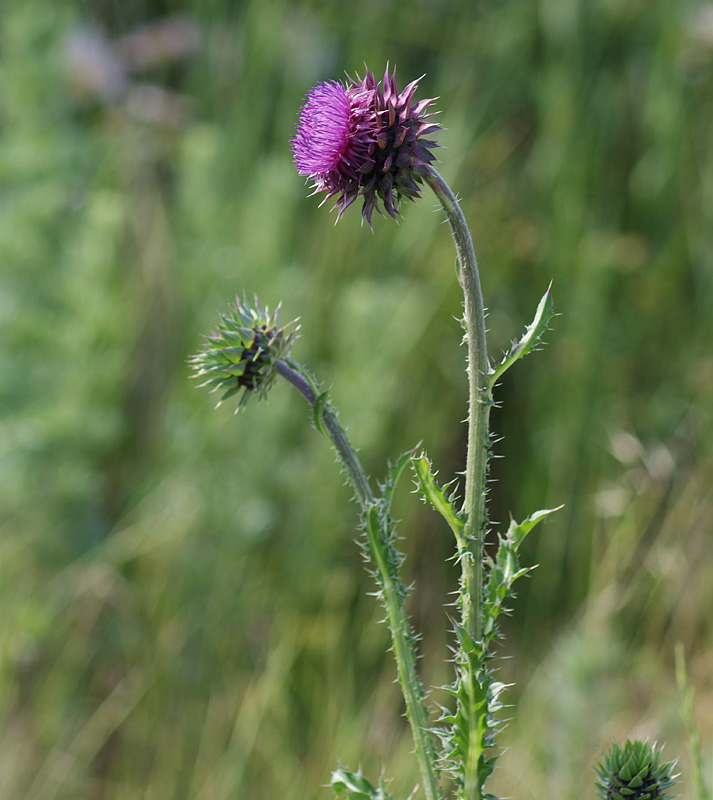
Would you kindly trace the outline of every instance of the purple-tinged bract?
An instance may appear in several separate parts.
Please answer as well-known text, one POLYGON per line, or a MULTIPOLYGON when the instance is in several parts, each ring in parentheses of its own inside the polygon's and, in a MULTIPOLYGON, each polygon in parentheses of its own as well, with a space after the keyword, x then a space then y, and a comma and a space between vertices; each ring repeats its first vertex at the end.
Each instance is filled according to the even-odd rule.
POLYGON ((300 174, 313 180, 314 193, 326 191, 326 199, 336 197, 337 218, 359 197, 363 198, 362 217, 371 225, 372 210, 381 211, 379 200, 389 215, 395 218, 399 213, 400 201, 404 198, 413 199, 420 196, 418 184, 429 164, 436 160, 430 150, 438 145, 427 137, 441 128, 430 119, 434 112, 425 113, 432 100, 427 99, 412 103, 420 79, 412 82, 399 94, 394 72, 390 76, 387 66, 381 86, 367 69, 364 79, 347 77, 346 86, 336 81, 320 83, 309 92, 301 109, 296 134, 291 142, 295 164, 300 174))

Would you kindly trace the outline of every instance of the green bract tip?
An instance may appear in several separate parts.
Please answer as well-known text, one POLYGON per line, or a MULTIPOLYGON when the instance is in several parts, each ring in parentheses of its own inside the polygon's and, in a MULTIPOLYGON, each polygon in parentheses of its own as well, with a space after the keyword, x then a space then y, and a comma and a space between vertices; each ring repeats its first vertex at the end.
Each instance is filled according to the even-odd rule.
POLYGON ((256 296, 251 306, 243 295, 243 299, 237 298, 234 305, 230 306, 227 314, 220 314, 216 330, 205 338, 206 342, 201 352, 191 357, 189 362, 194 372, 194 377, 204 379, 200 385, 210 387, 211 391, 223 392, 218 404, 235 395, 239 395, 238 410, 244 406, 252 394, 266 395, 276 376, 275 363, 288 357, 298 330, 295 320, 279 328, 279 305, 272 314, 267 307, 262 308, 256 296))

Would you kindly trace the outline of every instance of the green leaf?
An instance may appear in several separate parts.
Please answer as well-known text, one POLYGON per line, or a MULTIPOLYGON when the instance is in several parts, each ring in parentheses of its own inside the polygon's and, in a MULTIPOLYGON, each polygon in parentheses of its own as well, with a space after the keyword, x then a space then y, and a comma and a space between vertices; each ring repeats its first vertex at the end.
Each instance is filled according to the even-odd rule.
POLYGON ((315 426, 323 435, 327 436, 329 435, 324 423, 323 414, 325 408, 328 401, 328 391, 318 393, 313 408, 313 418, 315 426))
POLYGON ((490 569, 484 592, 484 608, 483 633, 487 640, 493 638, 497 632, 497 620, 503 612, 507 613, 506 601, 514 596, 513 585, 521 577, 531 571, 532 567, 521 567, 519 563, 518 550, 526 536, 542 519, 558 510, 559 508, 539 510, 519 524, 513 520, 504 536, 500 536, 498 549, 494 559, 489 559, 490 569))
POLYGON ((399 457, 395 463, 389 465, 389 470, 387 480, 383 488, 383 495, 386 505, 387 514, 391 512, 391 504, 394 490, 405 468, 411 461, 416 450, 421 445, 417 445, 412 449, 407 451, 399 457))
POLYGON ((361 770, 355 773, 348 770, 341 766, 332 773, 330 784, 337 795, 346 795, 354 800, 392 800, 392 796, 385 792, 383 785, 379 787, 375 787, 362 775, 361 770))
POLYGON ((365 511, 364 518, 367 529, 371 536, 376 540, 381 540, 381 521, 379 513, 379 509, 377 505, 370 505, 365 511))
POLYGON ((423 454, 412 459, 412 464, 419 488, 423 496, 445 520, 455 535, 456 541, 460 549, 463 536, 465 521, 461 515, 456 510, 452 502, 452 498, 447 495, 444 489, 438 486, 435 480, 430 462, 427 456, 423 454))
POLYGON ((502 376, 516 361, 535 350, 541 342, 543 336, 554 313, 550 291, 551 283, 546 292, 539 302, 535 316, 532 322, 526 329, 520 340, 514 343, 499 365, 493 369, 490 378, 490 387, 491 391, 502 376))
POLYGON ((564 507, 562 505, 554 508, 536 511, 521 523, 517 523, 512 519, 506 535, 506 541, 511 542, 515 552, 518 550, 520 545, 527 535, 541 520, 564 507))

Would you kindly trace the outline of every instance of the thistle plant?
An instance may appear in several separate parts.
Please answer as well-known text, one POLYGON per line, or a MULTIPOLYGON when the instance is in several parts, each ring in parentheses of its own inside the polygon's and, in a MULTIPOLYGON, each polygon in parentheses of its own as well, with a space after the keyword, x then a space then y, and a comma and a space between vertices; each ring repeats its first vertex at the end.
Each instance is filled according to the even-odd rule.
MULTIPOLYGON (((296 168, 312 185, 314 194, 325 193, 324 201, 333 199, 338 220, 356 200, 362 201, 361 218, 371 227, 374 211, 397 218, 405 200, 417 200, 425 187, 434 193, 450 226, 459 265, 458 279, 463 291, 469 401, 467 454, 462 489, 440 486, 428 455, 416 448, 396 458, 378 485, 365 473, 326 391, 305 367, 291 358, 291 348, 298 330, 293 322, 280 328, 277 314, 240 299, 222 318, 191 365, 204 385, 223 393, 222 400, 237 395, 239 409, 254 395, 263 396, 279 376, 296 388, 311 406, 314 426, 330 440, 354 492, 361 518, 359 542, 383 604, 421 776, 421 789, 426 800, 493 798, 484 788, 498 758, 497 734, 502 727, 502 685, 495 677, 493 644, 499 636, 500 617, 508 612, 517 580, 531 570, 520 563, 520 546, 533 528, 556 509, 539 510, 499 532, 493 553, 485 553, 484 543, 489 526, 486 504, 489 448, 489 417, 497 382, 519 359, 539 348, 554 312, 548 287, 524 333, 498 361, 488 358, 484 305, 472 239, 457 198, 434 167, 436 142, 432 137, 441 127, 433 120, 432 99, 415 100, 419 79, 399 91, 395 74, 387 69, 380 83, 367 69, 364 76, 320 83, 306 95, 291 146, 296 168), (445 688, 451 700, 435 720, 417 669, 416 638, 404 607, 409 593, 401 577, 402 561, 390 505, 400 476, 409 469, 423 498, 439 513, 454 537, 454 554, 461 569, 457 598, 458 618, 449 620, 453 635, 452 681, 445 688)), ((602 787, 615 775, 618 787, 602 797, 664 798, 671 779, 655 751, 627 743, 623 751, 615 750, 598 773, 602 787), (630 794, 640 776, 647 793, 630 794)), ((362 800, 389 800, 385 781, 375 786, 360 772, 341 766, 331 775, 334 794, 362 800)))

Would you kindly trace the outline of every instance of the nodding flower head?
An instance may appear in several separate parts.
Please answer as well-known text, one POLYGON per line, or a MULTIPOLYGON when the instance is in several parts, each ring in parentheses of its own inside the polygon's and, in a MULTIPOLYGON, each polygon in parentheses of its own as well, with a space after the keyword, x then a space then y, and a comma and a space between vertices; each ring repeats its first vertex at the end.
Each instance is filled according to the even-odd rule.
POLYGON ((320 83, 308 93, 300 112, 296 134, 290 143, 299 174, 313 180, 314 193, 327 192, 325 200, 336 196, 337 219, 358 198, 363 198, 362 217, 371 225, 372 210, 381 211, 379 199, 389 215, 396 218, 402 198, 414 199, 420 196, 418 184, 428 166, 436 159, 430 150, 438 145, 427 137, 442 127, 432 121, 433 112, 426 111, 433 99, 412 102, 420 79, 411 82, 399 93, 394 72, 390 75, 387 67, 381 86, 368 69, 363 79, 347 77, 346 85, 335 81, 320 83))
POLYGON ((669 793, 674 784, 677 776, 673 776, 674 762, 663 762, 661 750, 649 742, 627 740, 623 748, 614 743, 608 752, 603 755, 602 761, 595 769, 598 779, 596 787, 599 797, 603 800, 665 800, 674 796, 669 793))
POLYGON ((210 387, 211 391, 223 391, 219 404, 234 395, 242 393, 239 398, 238 409, 242 408, 253 394, 265 395, 276 377, 275 362, 287 358, 298 329, 294 322, 279 328, 279 305, 273 313, 260 305, 256 296, 252 307, 243 296, 242 302, 239 297, 226 314, 221 314, 215 331, 206 337, 206 342, 201 352, 189 359, 195 377, 204 379, 200 385, 210 387))

